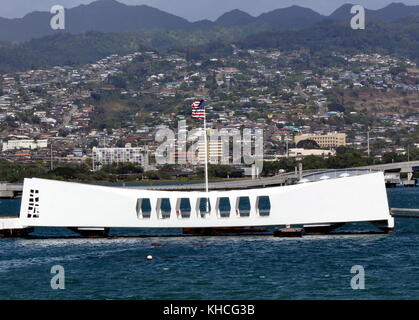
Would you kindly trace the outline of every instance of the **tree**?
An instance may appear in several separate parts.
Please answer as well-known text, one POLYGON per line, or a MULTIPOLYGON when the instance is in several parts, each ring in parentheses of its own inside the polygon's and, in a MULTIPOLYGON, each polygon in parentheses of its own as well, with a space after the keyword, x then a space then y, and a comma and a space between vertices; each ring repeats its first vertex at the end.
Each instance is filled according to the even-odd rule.
POLYGON ((313 140, 303 140, 297 143, 297 148, 310 149, 320 149, 320 145, 319 147, 318 143, 313 140))

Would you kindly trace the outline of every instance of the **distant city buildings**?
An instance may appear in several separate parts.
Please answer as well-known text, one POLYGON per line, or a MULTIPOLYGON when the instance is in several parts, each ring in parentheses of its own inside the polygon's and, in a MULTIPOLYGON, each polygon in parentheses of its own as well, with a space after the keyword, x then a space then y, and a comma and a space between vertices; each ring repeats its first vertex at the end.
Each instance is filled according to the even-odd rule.
POLYGON ((145 165, 145 152, 144 148, 93 148, 92 154, 93 158, 93 171, 99 170, 105 165, 110 165, 114 163, 118 164, 121 163, 132 163, 142 167, 146 166, 145 165))
POLYGON ((31 150, 36 149, 47 148, 48 146, 48 140, 47 140, 21 139, 23 140, 11 140, 4 142, 3 141, 2 150, 3 152, 13 150, 27 149, 31 150))
POLYGON ((336 133, 329 133, 325 135, 311 134, 296 135, 294 138, 294 141, 297 145, 300 141, 309 140, 316 142, 321 148, 335 148, 341 146, 345 146, 346 144, 346 134, 344 133, 340 133, 334 132, 336 133))
MULTIPOLYGON (((145 171, 158 169, 158 162, 154 163, 160 142, 155 139, 159 129, 175 129, 179 120, 186 120, 187 128, 178 132, 177 140, 182 142, 186 130, 202 127, 202 123, 191 122, 189 105, 196 98, 207 100, 207 128, 209 138, 212 130, 227 130, 260 129, 264 131, 264 159, 279 159, 285 154, 297 157, 316 154, 326 157, 329 152, 315 151, 315 143, 302 143, 293 151, 288 150, 292 141, 312 140, 327 151, 346 145, 360 151, 365 151, 369 143, 372 155, 378 158, 389 152, 406 153, 405 143, 409 137, 414 137, 419 124, 418 69, 415 63, 409 60, 375 54, 346 55, 333 53, 334 59, 347 62, 329 66, 321 64, 303 71, 293 65, 307 55, 304 51, 283 52, 276 50, 234 48, 234 54, 200 59, 194 63, 197 69, 191 68, 184 55, 144 51, 122 56, 114 54, 84 66, 59 66, 47 69, 39 69, 0 75, 0 137, 5 141, 1 158, 5 160, 26 162, 49 161, 52 155, 55 162, 84 162, 89 158, 96 171, 106 164, 128 162, 142 165, 143 155, 148 155, 152 165, 146 164, 145 171), (131 76, 126 66, 131 64, 152 65, 139 83, 134 85, 117 80, 131 76), (113 112, 111 122, 103 116, 103 107, 94 100, 109 93, 112 97, 108 107, 113 112), (374 119, 368 139, 363 118, 364 114, 374 119), (140 112, 128 102, 134 100, 149 107, 140 112), (110 147, 92 153, 93 146, 110 147), (51 149, 40 141, 47 139, 51 149)), ((163 155, 171 160, 166 163, 184 165, 188 170, 195 164, 202 166, 205 162, 205 146, 203 142, 188 139, 184 148, 174 140, 163 155), (192 154, 187 152, 194 143, 192 154)), ((232 162, 231 140, 228 147, 222 141, 208 140, 208 160, 211 164, 232 162)))
MULTIPOLYGON (((208 163, 215 164, 221 164, 223 153, 224 148, 223 145, 223 141, 220 139, 212 139, 208 138, 207 145, 207 155, 208 163)), ((204 164, 205 162, 205 143, 202 139, 198 143, 198 164, 204 164)))
POLYGON ((333 150, 313 149, 293 148, 289 149, 288 156, 288 157, 292 158, 301 159, 307 156, 320 156, 326 158, 330 156, 335 156, 337 151, 333 150))

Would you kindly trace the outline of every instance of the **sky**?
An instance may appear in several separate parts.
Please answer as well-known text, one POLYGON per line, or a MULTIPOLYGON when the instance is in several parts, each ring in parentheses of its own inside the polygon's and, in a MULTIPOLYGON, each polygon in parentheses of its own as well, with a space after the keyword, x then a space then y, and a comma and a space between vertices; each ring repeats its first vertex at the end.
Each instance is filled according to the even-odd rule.
MULTIPOLYGON (((345 3, 353 3, 360 4, 369 9, 379 9, 393 2, 401 2, 407 5, 419 5, 419 0, 256 0, 156 0, 117 0, 120 2, 131 5, 136 5, 145 4, 193 21, 204 19, 215 20, 221 15, 234 9, 240 9, 254 16, 256 16, 264 12, 293 5, 297 5, 310 8, 322 14, 328 15, 345 3)), ((93 0, 0 0, 0 17, 11 18, 18 18, 23 16, 32 11, 49 11, 53 5, 61 5, 67 8, 71 8, 81 4, 87 4, 93 2, 93 0)))

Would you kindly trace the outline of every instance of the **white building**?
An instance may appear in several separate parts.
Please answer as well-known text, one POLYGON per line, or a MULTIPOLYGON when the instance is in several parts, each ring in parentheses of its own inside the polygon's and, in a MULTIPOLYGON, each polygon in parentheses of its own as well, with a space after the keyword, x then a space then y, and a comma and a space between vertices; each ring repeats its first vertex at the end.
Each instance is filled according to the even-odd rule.
MULTIPOLYGON (((221 164, 224 149, 223 142, 221 139, 216 139, 218 140, 208 138, 207 143, 207 159, 209 163, 214 164, 221 164)), ((203 140, 199 140, 198 145, 198 163, 200 164, 204 164, 205 162, 205 143, 203 140)))
POLYGON ((115 163, 132 163, 144 167, 145 165, 145 152, 144 148, 93 148, 93 170, 96 171, 101 169, 105 165, 109 165, 115 163))
MULTIPOLYGON (((228 154, 228 146, 224 146, 223 141, 216 130, 212 129, 207 129, 207 157, 205 157, 205 141, 202 134, 203 130, 201 130, 190 136, 190 139, 198 138, 198 141, 196 143, 197 148, 193 151, 196 163, 196 164, 201 165, 205 164, 206 159, 209 164, 221 164, 224 154, 224 149, 227 148, 226 154, 228 154)), ((188 156, 191 157, 191 155, 188 156)))
POLYGON ((312 134, 308 134, 298 135, 294 137, 294 141, 297 145, 300 141, 308 140, 311 140, 316 142, 321 148, 328 148, 332 147, 333 148, 346 145, 346 134, 344 133, 332 132, 333 133, 328 133, 324 135, 312 134))
POLYGON ((39 179, 25 179, 19 218, 1 219, 0 230, 33 227, 69 227, 95 231, 106 228, 201 228, 302 225, 306 228, 324 226, 333 227, 343 223, 371 222, 384 231, 389 231, 394 228, 394 217, 391 216, 382 172, 366 173, 317 181, 308 181, 296 185, 240 190, 202 192, 149 190, 143 190, 98 186, 39 179))
POLYGON ((34 149, 47 148, 48 146, 48 140, 40 140, 27 139, 23 140, 10 140, 6 142, 3 142, 2 151, 16 150, 23 149, 34 149))
POLYGON ((290 149, 289 150, 288 157, 295 158, 302 158, 308 156, 320 156, 324 157, 333 156, 337 155, 335 150, 312 149, 294 148, 290 149))

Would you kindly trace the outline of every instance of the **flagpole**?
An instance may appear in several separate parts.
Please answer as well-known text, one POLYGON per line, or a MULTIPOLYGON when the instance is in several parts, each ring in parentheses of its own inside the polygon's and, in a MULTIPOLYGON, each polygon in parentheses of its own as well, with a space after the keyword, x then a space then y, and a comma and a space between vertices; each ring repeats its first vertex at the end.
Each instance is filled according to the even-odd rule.
POLYGON ((192 105, 192 117, 194 118, 203 119, 204 121, 204 131, 205 157, 204 161, 205 165, 205 189, 207 194, 205 207, 206 205, 206 212, 208 212, 209 204, 209 200, 208 195, 209 197, 208 170, 208 142, 207 138, 206 121, 206 114, 205 101, 203 100, 195 100, 195 101, 192 105))
POLYGON ((208 178, 208 148, 207 141, 206 122, 206 109, 204 112, 204 134, 205 152, 205 177, 206 189, 206 193, 210 192, 209 191, 208 178))

